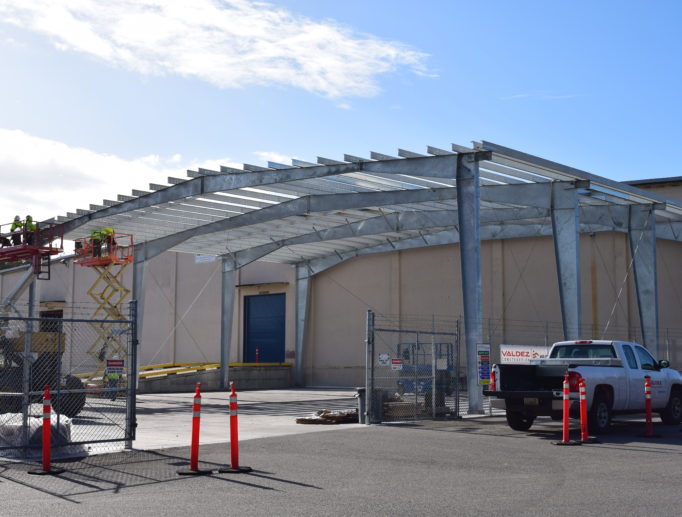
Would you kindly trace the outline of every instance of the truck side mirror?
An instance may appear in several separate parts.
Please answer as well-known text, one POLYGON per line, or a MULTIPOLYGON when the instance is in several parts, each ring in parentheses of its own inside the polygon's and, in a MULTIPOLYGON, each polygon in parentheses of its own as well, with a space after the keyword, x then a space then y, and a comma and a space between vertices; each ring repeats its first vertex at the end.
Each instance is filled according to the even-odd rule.
POLYGON ((659 360, 658 365, 660 369, 664 368, 668 368, 670 365, 669 361, 667 360, 659 360))

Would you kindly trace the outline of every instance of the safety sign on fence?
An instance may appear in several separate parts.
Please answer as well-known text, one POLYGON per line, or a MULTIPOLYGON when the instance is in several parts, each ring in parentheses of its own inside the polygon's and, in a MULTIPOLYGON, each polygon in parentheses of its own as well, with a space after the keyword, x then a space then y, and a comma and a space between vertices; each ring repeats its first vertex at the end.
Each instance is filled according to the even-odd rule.
POLYGON ((106 370, 108 374, 117 374, 122 375, 124 372, 124 359, 108 359, 106 362, 106 370))
POLYGON ((486 385, 490 384, 490 373, 491 369, 490 360, 490 344, 476 344, 477 358, 478 385, 486 385))

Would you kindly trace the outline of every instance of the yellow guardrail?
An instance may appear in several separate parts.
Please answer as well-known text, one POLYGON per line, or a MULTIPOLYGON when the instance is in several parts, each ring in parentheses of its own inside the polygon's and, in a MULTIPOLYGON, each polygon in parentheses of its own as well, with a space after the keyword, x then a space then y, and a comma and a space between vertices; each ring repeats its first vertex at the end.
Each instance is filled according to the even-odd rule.
POLYGON ((167 367, 149 371, 141 372, 138 376, 142 379, 173 374, 193 372, 202 371, 212 369, 216 369, 220 367, 220 363, 204 363, 201 365, 187 366, 167 367))
MULTIPOLYGON (((158 377, 166 375, 186 373, 201 371, 220 368, 220 363, 190 362, 183 362, 181 363, 164 363, 152 365, 141 366, 139 376, 141 379, 158 377)), ((292 363, 288 362, 279 363, 275 362, 265 363, 245 363, 231 362, 228 367, 256 367, 279 366, 292 366, 292 363)), ((92 378, 101 377, 105 374, 103 370, 99 370, 95 372, 76 374, 73 376, 81 378, 92 378)))

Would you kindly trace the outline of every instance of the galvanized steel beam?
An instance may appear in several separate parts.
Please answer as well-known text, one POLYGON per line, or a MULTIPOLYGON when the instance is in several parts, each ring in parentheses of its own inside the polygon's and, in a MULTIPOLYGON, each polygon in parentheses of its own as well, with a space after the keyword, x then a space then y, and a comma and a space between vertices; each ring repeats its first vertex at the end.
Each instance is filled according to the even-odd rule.
MULTIPOLYGON (((136 301, 137 308, 136 313, 136 330, 138 338, 138 342, 140 347, 144 346, 144 336, 143 332, 145 297, 145 287, 144 276, 146 264, 145 260, 135 260, 133 264, 133 280, 132 299, 136 301)), ((137 352, 137 371, 139 371, 140 362, 141 358, 141 354, 137 352)), ((139 377, 135 381, 137 387, 139 384, 139 377)))
POLYGON ((296 386, 304 386, 303 366, 305 358, 305 346, 307 319, 310 302, 310 280, 308 276, 300 273, 300 269, 305 269, 305 266, 298 266, 296 280, 296 336, 294 366, 294 382, 296 386))
POLYGON ((482 343, 482 304, 480 250, 480 193, 479 170, 476 153, 463 153, 457 155, 457 166, 456 170, 458 215, 460 238, 461 277, 464 311, 464 337, 466 349, 469 413, 483 413, 481 389, 478 381, 477 344, 482 343))
POLYGON ((580 234, 578 200, 577 190, 562 183, 552 184, 552 222, 556 265, 558 278, 564 337, 566 339, 578 339, 581 327, 580 252, 580 234))
MULTIPOLYGON (((336 240, 394 232, 398 233, 412 230, 429 229, 439 227, 452 227, 457 219, 457 210, 418 211, 390 213, 352 223, 341 225, 271 242, 258 246, 237 251, 230 254, 233 260, 232 268, 240 268, 283 247, 290 246, 336 240)), ((512 208, 510 209, 492 209, 483 211, 481 215, 481 221, 486 223, 497 221, 514 221, 522 219, 544 217, 548 215, 549 211, 538 208, 512 208)))
POLYGON ((612 194, 624 199, 641 203, 654 202, 667 203, 682 210, 682 203, 668 199, 655 193, 602 177, 577 169, 506 147, 489 142, 484 141, 479 144, 481 149, 487 150, 499 155, 508 157, 521 163, 536 166, 549 172, 559 173, 560 175, 587 180, 610 190, 612 194))
POLYGON ((657 358, 660 351, 658 344, 658 307, 657 284, 656 255, 656 228, 654 211, 650 205, 632 205, 630 208, 629 239, 631 254, 633 259, 635 282, 641 327, 644 344, 657 358))
POLYGON ((221 367, 220 376, 220 390, 226 390, 229 385, 229 367, 231 348, 231 344, 233 325, 233 319, 235 292, 235 271, 229 266, 229 260, 224 258, 221 265, 222 270, 221 309, 220 360, 221 367))

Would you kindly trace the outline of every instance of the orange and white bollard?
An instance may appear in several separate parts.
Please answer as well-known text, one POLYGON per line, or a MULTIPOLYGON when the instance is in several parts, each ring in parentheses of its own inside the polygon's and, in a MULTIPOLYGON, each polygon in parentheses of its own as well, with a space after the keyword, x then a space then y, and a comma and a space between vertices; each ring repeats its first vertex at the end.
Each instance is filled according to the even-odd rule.
POLYGON ((211 474, 213 470, 199 469, 198 466, 199 448, 200 426, 201 398, 200 387, 201 389, 201 383, 197 383, 196 385, 193 403, 192 432, 191 439, 190 462, 190 469, 177 470, 179 475, 204 475, 211 474))
POLYGON ((239 465, 238 422, 238 409, 237 394, 235 389, 234 382, 230 382, 231 392, 229 396, 230 420, 230 441, 231 465, 227 467, 219 469, 219 473, 243 473, 252 472, 253 468, 239 465))
POLYGON ((581 440, 582 443, 601 443, 599 439, 589 436, 588 427, 587 397, 586 392, 586 384, 584 378, 580 378, 579 385, 580 409, 581 440))
POLYGON ((658 438, 662 436, 653 433, 652 408, 651 389, 652 385, 650 376, 645 376, 645 429, 643 434, 637 435, 645 438, 658 438))
POLYGON ((562 437, 562 441, 558 442, 552 442, 556 445, 580 445, 581 442, 572 441, 569 439, 570 433, 570 425, 569 421, 570 415, 570 399, 569 374, 567 370, 563 382, 563 416, 562 437))
POLYGON ((585 380, 582 377, 579 382, 580 415, 581 437, 581 441, 584 442, 589 441, 588 428, 587 407, 586 390, 585 380))
POLYGON ((644 437, 653 437, 652 405, 651 396, 651 379, 648 375, 645 378, 645 428, 644 437))
POLYGON ((29 471, 29 474, 40 475, 53 475, 63 473, 65 470, 61 468, 53 467, 51 464, 51 402, 50 389, 49 385, 44 385, 43 402, 42 442, 42 469, 29 471))
POLYGON ((496 377, 495 370, 493 369, 491 369, 490 376, 490 388, 489 386, 490 391, 496 391, 496 377))

